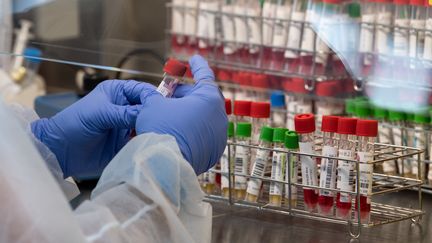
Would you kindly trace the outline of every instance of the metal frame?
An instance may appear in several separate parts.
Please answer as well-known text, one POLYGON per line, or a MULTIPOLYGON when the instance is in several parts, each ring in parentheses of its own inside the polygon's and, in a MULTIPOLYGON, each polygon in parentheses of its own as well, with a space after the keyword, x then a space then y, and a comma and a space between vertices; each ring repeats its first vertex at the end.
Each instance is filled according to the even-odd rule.
MULTIPOLYGON (((211 202, 221 202, 234 207, 250 208, 266 212, 270 212, 331 223, 342 224, 347 225, 350 236, 356 239, 360 237, 362 227, 368 228, 372 227, 401 221, 411 219, 413 223, 419 223, 424 213, 422 201, 422 193, 421 186, 424 184, 421 178, 414 179, 401 176, 392 176, 374 173, 373 178, 373 191, 371 197, 378 195, 395 192, 403 190, 414 189, 418 189, 418 209, 400 207, 376 203, 372 202, 371 219, 369 223, 362 223, 360 217, 356 218, 352 214, 349 220, 340 219, 333 216, 324 216, 317 213, 312 213, 305 210, 302 203, 302 197, 299 192, 297 200, 297 206, 291 205, 291 186, 296 186, 301 192, 301 188, 324 189, 328 191, 349 193, 355 200, 352 201, 352 213, 356 212, 360 216, 360 189, 359 178, 360 174, 359 169, 360 161, 342 159, 356 164, 356 188, 354 192, 325 188, 317 186, 307 186, 300 183, 293 183, 288 175, 287 181, 274 180, 267 176, 260 177, 232 172, 233 159, 232 148, 239 146, 246 147, 252 149, 258 149, 288 154, 286 163, 290 163, 291 155, 302 156, 309 156, 315 158, 323 158, 336 159, 330 157, 319 155, 283 150, 264 148, 252 145, 246 145, 233 142, 228 142, 228 155, 229 161, 228 172, 213 169, 209 172, 227 176, 229 181, 228 198, 213 194, 207 196, 206 199, 211 202), (252 203, 241 200, 236 200, 232 194, 234 187, 233 179, 235 175, 250 178, 260 179, 264 183, 276 182, 285 185, 289 185, 288 196, 288 204, 280 207, 270 206, 268 200, 265 196, 267 192, 262 191, 257 203, 252 203)), ((417 161, 420 162, 420 156, 424 151, 419 149, 402 146, 398 146, 382 144, 374 144, 375 150, 374 161, 367 162, 371 164, 380 164, 386 161, 393 161, 396 159, 403 159, 416 157, 417 161)), ((318 141, 316 153, 320 153, 320 143, 318 141)), ((420 165, 418 168, 419 176, 423 171, 420 165)), ((320 141, 321 137, 318 136, 316 140, 320 141)), ((288 173, 291 174, 290 169, 288 166, 288 173)))

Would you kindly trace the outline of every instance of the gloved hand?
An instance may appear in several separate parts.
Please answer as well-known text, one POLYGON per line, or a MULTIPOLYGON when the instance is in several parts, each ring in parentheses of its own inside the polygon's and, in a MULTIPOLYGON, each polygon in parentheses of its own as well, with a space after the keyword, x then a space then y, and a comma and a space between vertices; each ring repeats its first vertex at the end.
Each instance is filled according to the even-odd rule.
POLYGON ((178 86, 173 98, 165 98, 157 92, 146 92, 141 95, 141 100, 143 107, 137 119, 136 126, 137 134, 152 132, 159 134, 167 134, 171 135, 175 138, 184 157, 192 166, 197 174, 207 171, 210 168, 218 161, 226 146, 228 121, 225 110, 223 97, 217 85, 214 81, 214 75, 207 62, 200 56, 193 56, 190 61, 191 70, 196 82, 196 85, 180 85, 178 86))
POLYGON ((99 176, 108 163, 129 140, 131 131, 135 126, 137 116, 141 108, 140 95, 147 91, 152 91, 156 88, 150 84, 131 81, 110 80, 99 84, 91 93, 53 117, 49 119, 41 119, 36 121, 31 124, 33 134, 51 150, 56 156, 64 173, 64 177, 72 176, 89 177, 99 176))

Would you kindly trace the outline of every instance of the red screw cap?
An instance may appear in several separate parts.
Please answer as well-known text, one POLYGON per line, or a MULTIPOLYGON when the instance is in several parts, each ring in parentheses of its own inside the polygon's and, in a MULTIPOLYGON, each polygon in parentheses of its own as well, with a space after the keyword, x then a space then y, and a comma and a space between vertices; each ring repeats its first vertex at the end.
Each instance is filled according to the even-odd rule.
POLYGON ((358 119, 354 118, 348 118, 340 117, 338 123, 338 133, 341 134, 355 135, 356 133, 356 127, 358 119))
POLYGON ((232 113, 232 104, 231 99, 225 99, 225 107, 226 113, 227 115, 231 115, 232 113))
POLYGON ((296 132, 301 134, 304 133, 310 133, 315 132, 315 118, 313 114, 299 114, 295 116, 295 121, 294 119, 295 124, 295 128, 296 132))
POLYGON ((232 72, 228 70, 223 69, 219 69, 217 73, 217 76, 218 80, 223 81, 231 81, 232 79, 232 72))
POLYGON ((234 102, 234 114, 237 116, 250 116, 251 112, 251 101, 245 101, 239 100, 234 102))
POLYGON ((289 84, 289 91, 296 93, 300 93, 305 94, 309 92, 305 89, 305 80, 301 78, 292 78, 290 83, 289 84))
POLYGON ((253 87, 262 88, 269 88, 270 86, 269 77, 267 75, 261 74, 253 74, 251 79, 252 85, 253 87))
POLYGON ((335 116, 323 116, 322 119, 321 131, 324 132, 337 132, 338 128, 338 125, 339 117, 335 116))
POLYGON ((251 107, 251 117, 256 118, 269 118, 270 116, 270 103, 266 102, 252 102, 251 107))
POLYGON ((187 70, 187 66, 181 62, 175 59, 169 59, 166 63, 163 69, 164 72, 172 76, 183 77, 185 74, 187 70))
POLYGON ((251 85, 251 80, 252 76, 251 73, 247 72, 239 72, 237 78, 238 78, 238 82, 240 85, 249 86, 251 85))
POLYGON ((334 80, 335 81, 330 81, 318 82, 316 85, 315 89, 316 95, 321 96, 334 96, 338 95, 341 91, 342 84, 338 81, 334 80))
POLYGON ((409 4, 409 0, 394 0, 394 4, 399 5, 408 5, 409 4))
POLYGON ((378 122, 375 120, 358 120, 357 122, 356 133, 358 136, 375 137, 378 135, 378 122))

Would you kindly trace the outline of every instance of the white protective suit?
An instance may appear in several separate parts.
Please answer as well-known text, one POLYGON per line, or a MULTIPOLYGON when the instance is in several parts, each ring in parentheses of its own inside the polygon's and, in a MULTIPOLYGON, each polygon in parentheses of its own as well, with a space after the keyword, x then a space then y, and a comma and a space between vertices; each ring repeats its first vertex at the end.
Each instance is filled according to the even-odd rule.
POLYGON ((77 192, 74 184, 64 181, 55 157, 46 147, 32 136, 28 123, 37 118, 34 113, 19 107, 6 108, 0 101, 0 115, 3 119, 0 123, 0 132, 3 136, 0 143, 0 242, 154 242, 209 242, 211 237, 211 221, 212 209, 210 205, 202 201, 204 197, 192 168, 184 159, 173 137, 165 135, 143 134, 130 141, 109 164, 104 171, 101 178, 90 199, 82 204, 73 212, 65 196, 73 197, 77 192))

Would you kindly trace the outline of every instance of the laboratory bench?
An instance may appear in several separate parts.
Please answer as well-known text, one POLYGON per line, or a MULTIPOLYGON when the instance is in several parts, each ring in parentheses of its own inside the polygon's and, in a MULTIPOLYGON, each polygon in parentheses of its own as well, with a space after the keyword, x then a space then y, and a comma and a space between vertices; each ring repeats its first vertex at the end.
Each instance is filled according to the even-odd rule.
MULTIPOLYGON (((423 193, 423 206, 426 213, 423 217, 419 225, 413 224, 408 220, 370 228, 362 228, 361 237, 357 240, 351 239, 348 232, 346 225, 334 224, 267 212, 258 211, 257 209, 241 208, 227 205, 226 203, 212 202, 213 208, 213 222, 212 243, 277 243, 328 243, 345 242, 365 242, 370 243, 374 242, 385 243, 427 243, 432 242, 432 195, 423 193)), ((403 191, 375 197, 377 202, 406 207, 417 206, 418 193, 414 191, 403 191)), ((95 182, 91 183, 81 183, 80 187, 82 194, 70 203, 75 207, 90 196, 91 189, 95 186, 95 182)))

